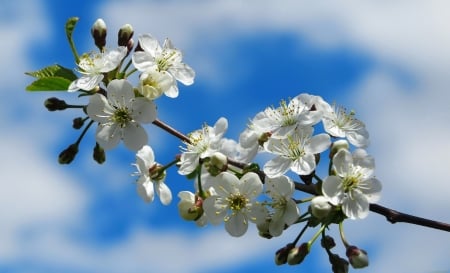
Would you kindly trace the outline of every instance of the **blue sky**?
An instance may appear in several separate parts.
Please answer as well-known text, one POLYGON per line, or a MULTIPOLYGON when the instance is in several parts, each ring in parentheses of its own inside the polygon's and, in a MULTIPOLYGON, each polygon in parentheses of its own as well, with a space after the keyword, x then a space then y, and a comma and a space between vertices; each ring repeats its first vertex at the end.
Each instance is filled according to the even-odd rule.
MULTIPOLYGON (((88 134, 74 163, 67 166, 57 165, 57 154, 79 136, 71 127, 72 119, 80 114, 75 111, 48 113, 42 105, 46 97, 57 96, 76 103, 76 97, 66 93, 26 93, 23 88, 32 80, 22 73, 55 63, 74 68, 74 63, 64 36, 64 22, 71 16, 81 17, 74 36, 80 52, 95 50, 89 32, 92 23, 99 17, 104 19, 109 28, 108 44, 113 45, 116 31, 125 23, 133 24, 135 34, 150 33, 161 41, 168 36, 184 54, 184 60, 197 71, 195 85, 180 88, 179 99, 158 99, 158 117, 186 134, 206 122, 211 125, 222 115, 229 119, 227 137, 236 139, 250 118, 266 107, 303 92, 315 94, 355 110, 370 132, 372 143, 369 150, 377 162, 376 174, 383 183, 383 194, 380 204, 403 211, 450 223, 448 195, 450 171, 448 165, 450 122, 450 77, 450 21, 446 13, 450 5, 444 1, 426 1, 370 2, 335 1, 325 4, 306 1, 225 1, 79 1, 75 4, 49 0, 35 1, 2 1, 0 8, 1 61, 0 124, 0 150, 2 154, 0 204, 0 272, 137 272, 247 272, 251 270, 266 272, 330 272, 326 255, 317 246, 301 266, 274 266, 273 252, 294 238, 298 228, 272 240, 260 239, 252 229, 242 238, 231 238, 220 225, 200 228, 177 217, 177 197, 169 207, 162 206, 158 200, 147 205, 137 196, 132 178, 134 154, 122 147, 108 153, 105 165, 97 165, 92 161, 93 133, 88 134)), ((440 273, 450 272, 450 238, 447 233, 404 224, 391 225, 381 216, 372 214, 363 221, 346 221, 347 238, 370 253, 370 266, 359 272, 440 273)), ((150 143, 159 162, 169 162, 178 151, 180 143, 170 135, 149 126, 150 143)), ((191 183, 172 170, 166 179, 175 196, 178 191, 191 189, 191 183)))

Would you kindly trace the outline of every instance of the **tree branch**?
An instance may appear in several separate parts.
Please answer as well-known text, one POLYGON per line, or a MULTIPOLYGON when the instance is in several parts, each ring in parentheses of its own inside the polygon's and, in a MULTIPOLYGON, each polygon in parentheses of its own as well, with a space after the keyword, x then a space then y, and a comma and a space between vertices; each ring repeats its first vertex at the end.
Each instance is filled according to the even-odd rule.
POLYGON ((370 204, 370 211, 377 213, 386 217, 387 221, 391 222, 393 224, 401 222, 413 224, 450 232, 450 224, 445 223, 436 221, 407 214, 376 204, 370 204))
MULTIPOLYGON (((369 210, 373 212, 385 216, 387 220, 393 224, 401 222, 406 223, 437 229, 445 231, 450 232, 450 224, 445 223, 432 220, 407 214, 376 204, 370 204, 369 210)), ((190 140, 187 136, 161 121, 157 119, 152 123, 155 125, 183 141, 190 144, 190 140)), ((298 182, 294 182, 296 190, 314 195, 318 194, 315 183, 309 185, 302 183, 298 182)), ((228 159, 230 164, 243 169, 247 164, 228 159)), ((263 178, 265 175, 263 171, 258 171, 259 176, 263 178)))

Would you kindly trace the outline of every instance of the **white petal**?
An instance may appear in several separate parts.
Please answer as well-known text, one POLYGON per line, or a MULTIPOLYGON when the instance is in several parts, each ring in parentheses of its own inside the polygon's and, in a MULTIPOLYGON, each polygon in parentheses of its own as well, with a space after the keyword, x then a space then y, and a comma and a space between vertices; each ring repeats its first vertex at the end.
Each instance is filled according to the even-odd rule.
POLYGON ((222 117, 218 119, 214 126, 214 133, 217 138, 221 138, 226 131, 228 127, 228 122, 226 118, 222 117))
POLYGON ((285 224, 290 225, 291 225, 296 221, 297 221, 299 217, 300 211, 296 203, 291 199, 286 203, 286 207, 284 213, 284 220, 285 224))
POLYGON ((154 192, 153 183, 152 183, 148 180, 144 181, 146 182, 140 183, 138 182, 137 186, 137 190, 138 194, 144 201, 148 203, 153 201, 154 199, 154 192))
POLYGON ((117 124, 113 124, 111 125, 99 125, 96 132, 96 140, 100 146, 106 150, 109 150, 117 146, 120 141, 122 137, 122 133, 120 128, 117 124))
POLYGON ((283 156, 278 156, 265 163, 263 169, 265 174, 270 178, 272 178, 283 175, 288 171, 292 163, 290 159, 282 157, 283 156))
POLYGON ((203 201, 203 205, 204 213, 205 213, 208 220, 210 222, 215 225, 222 223, 227 212, 227 207, 223 199, 218 196, 214 195, 207 198, 203 201))
POLYGON ((276 237, 281 235, 284 229, 285 225, 285 224, 282 218, 281 219, 281 215, 275 214, 272 218, 269 224, 269 232, 272 236, 276 237))
POLYGON ((309 144, 305 146, 305 152, 308 153, 314 154, 321 153, 330 147, 331 143, 329 134, 319 134, 311 138, 309 144))
POLYGON ((137 51, 139 52, 135 52, 132 56, 132 61, 135 68, 142 72, 144 72, 151 69, 155 69, 156 67, 155 59, 151 55, 146 52, 142 51, 137 51))
POLYGON ((144 51, 153 57, 155 57, 159 54, 161 53, 161 47, 158 41, 153 37, 149 34, 143 34, 138 37, 139 44, 144 51))
POLYGON ((294 184, 289 177, 288 177, 284 175, 282 176, 276 177, 274 178, 270 178, 266 177, 265 182, 269 195, 273 197, 279 195, 285 197, 291 197, 294 191, 294 184))
POLYGON ((372 203, 376 202, 380 199, 381 195, 382 185, 380 181, 378 179, 374 178, 369 178, 371 179, 364 180, 359 183, 358 188, 366 197, 370 203, 372 203))
POLYGON ((111 50, 107 52, 103 59, 104 60, 103 67, 101 67, 100 72, 105 73, 105 72, 109 72, 115 69, 119 64, 125 56, 127 52, 127 48, 124 46, 122 46, 117 49, 111 50))
POLYGON ((304 156, 296 160, 291 164, 290 169, 294 172, 300 175, 307 175, 312 173, 315 169, 316 168, 315 157, 313 154, 305 154, 304 156))
POLYGON ((102 75, 104 74, 93 74, 95 75, 83 76, 76 80, 74 84, 80 89, 84 90, 89 91, 96 87, 102 80, 104 76, 102 75))
POLYGON ((349 151, 345 149, 341 149, 334 155, 333 160, 333 165, 335 166, 337 174, 341 176, 344 176, 349 173, 351 167, 353 163, 353 159, 352 156, 349 151))
POLYGON ((344 194, 342 190, 342 179, 336 176, 328 176, 323 180, 322 187, 322 192, 325 197, 334 205, 338 205, 341 204, 344 197, 344 194))
POLYGON ((152 167, 155 162, 155 158, 153 150, 149 145, 144 145, 136 154, 137 164, 140 165, 139 161, 140 162, 142 162, 143 168, 148 170, 151 166, 152 167))
POLYGON ((130 104, 135 97, 133 89, 133 86, 127 80, 119 79, 120 80, 116 79, 110 82, 107 87, 107 91, 108 91, 107 95, 108 99, 111 104, 112 105, 118 107, 125 107, 129 108, 130 104))
POLYGON ((170 67, 168 71, 173 75, 175 79, 179 81, 183 84, 185 85, 189 85, 193 84, 194 81, 195 73, 193 69, 187 65, 183 63, 181 63, 174 66, 170 67))
POLYGON ((142 97, 138 97, 133 100, 131 105, 132 109, 132 115, 134 120, 139 123, 148 123, 153 122, 156 118, 157 115, 156 106, 154 102, 142 97))
POLYGON ((248 221, 245 215, 240 212, 237 212, 229 218, 225 223, 225 228, 228 233, 232 236, 237 237, 239 237, 245 234, 248 228, 248 221))
POLYGON ((218 195, 222 197, 226 198, 231 194, 238 193, 238 185, 240 184, 240 180, 234 175, 230 173, 226 172, 223 172, 211 179, 211 182, 217 194, 218 195))
POLYGON ((260 195, 263 189, 263 185, 261 181, 259 176, 255 173, 253 172, 249 172, 240 178, 239 189, 240 193, 250 199, 253 199, 259 195, 260 195))
POLYGON ((171 203, 172 199, 172 194, 170 190, 166 184, 162 182, 157 182, 159 183, 155 183, 155 190, 160 199, 162 204, 167 205, 168 205, 171 203))
POLYGON ((352 194, 352 198, 345 198, 342 205, 342 209, 345 215, 351 219, 362 219, 366 217, 368 215, 369 211, 369 203, 367 199, 363 194, 358 191, 353 191, 352 194))
POLYGON ((199 155, 196 153, 186 152, 181 155, 180 162, 180 166, 178 170, 178 173, 182 175, 187 175, 193 172, 199 164, 199 155))
POLYGON ((127 125, 123 130, 123 139, 125 146, 131 150, 136 151, 143 147, 148 141, 148 137, 146 132, 143 127, 139 125, 140 124, 133 122, 131 122, 127 124, 127 125))
POLYGON ((108 102, 106 97, 100 94, 95 94, 90 97, 89 102, 87 106, 86 111, 89 117, 93 120, 97 122, 104 123, 108 122, 111 114, 105 113, 105 109, 110 110, 111 110, 108 102))

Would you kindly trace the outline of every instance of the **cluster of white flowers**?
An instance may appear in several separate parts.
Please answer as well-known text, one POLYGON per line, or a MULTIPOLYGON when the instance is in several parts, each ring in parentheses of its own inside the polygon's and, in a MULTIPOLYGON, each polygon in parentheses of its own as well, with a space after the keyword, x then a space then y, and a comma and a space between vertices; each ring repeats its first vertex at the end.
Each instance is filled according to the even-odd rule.
MULTIPOLYGON (((342 224, 344 218, 361 219, 368 215, 370 203, 379 201, 382 183, 374 176, 374 159, 364 150, 369 144, 369 135, 363 122, 356 119, 353 111, 327 103, 322 97, 304 93, 288 100, 281 100, 279 107, 268 107, 254 116, 236 141, 224 137, 228 127, 228 120, 221 116, 213 126, 207 125, 185 136, 168 126, 159 127, 181 139, 185 145, 174 161, 164 165, 157 163, 146 131, 142 124, 163 124, 157 117, 157 109, 155 101, 163 95, 175 99, 179 94, 178 82, 188 86, 194 83, 195 71, 182 61, 182 52, 173 46, 170 40, 166 38, 162 46, 151 34, 138 35, 138 44, 134 46, 132 26, 126 24, 119 30, 118 49, 106 49, 106 24, 99 18, 90 29, 99 53, 86 53, 80 56, 73 50, 80 75, 76 80, 69 74, 68 92, 81 92, 80 96, 89 96, 89 104, 81 106, 90 121, 77 142, 71 145, 60 154, 60 163, 67 164, 71 162, 78 151, 78 143, 92 124, 97 124, 94 157, 101 164, 104 160, 104 150, 114 149, 122 140, 125 146, 136 153, 137 193, 146 202, 152 202, 156 193, 163 205, 170 205, 173 194, 165 182, 167 168, 176 166, 179 174, 194 181, 192 191, 182 191, 177 194, 180 200, 178 206, 180 215, 184 220, 195 221, 200 227, 210 223, 214 225, 224 223, 225 229, 230 235, 238 237, 246 234, 250 223, 254 223, 263 237, 269 238, 279 236, 289 227, 300 222, 306 222, 305 228, 294 242, 277 252, 276 263, 299 264, 308 253, 313 242, 332 223, 342 224), (307 243, 294 247, 304 230, 309 226, 313 227, 322 224, 317 234, 307 243), (329 150, 325 179, 320 179, 318 166, 322 161, 327 150, 329 150), (127 78, 136 71, 139 75, 137 83, 133 85, 127 78), (303 200, 296 196, 296 190, 312 194, 303 200), (307 211, 301 210, 301 204, 310 202, 307 211), (260 164, 261 158, 269 160, 260 164)), ((351 263, 361 267, 367 264, 365 252, 353 247, 348 251, 351 263)), ((67 103, 51 97, 45 105, 51 111, 67 109, 67 103)), ((330 263, 345 266, 345 261, 330 256, 330 263)), ((78 122, 77 129, 84 125, 82 120, 78 122)), ((33 74, 42 77, 41 72, 33 74)))

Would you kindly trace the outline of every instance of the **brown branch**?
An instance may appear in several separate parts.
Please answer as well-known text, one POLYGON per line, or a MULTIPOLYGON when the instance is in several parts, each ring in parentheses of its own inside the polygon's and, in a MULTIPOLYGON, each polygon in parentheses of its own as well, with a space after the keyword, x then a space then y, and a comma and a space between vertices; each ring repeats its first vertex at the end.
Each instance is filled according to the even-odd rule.
MULTIPOLYGON (((407 214, 376 204, 370 204, 369 210, 373 212, 385 216, 388 221, 393 224, 402 222, 441 230, 445 231, 450 232, 450 224, 445 223, 432 220, 407 214)), ((176 137, 185 142, 190 144, 190 139, 185 135, 168 125, 161 121, 157 119, 152 123, 155 125, 176 137)), ((295 189, 313 195, 317 195, 316 184, 306 184, 298 182, 294 182, 295 184, 295 189)), ((239 168, 244 169, 247 165, 247 164, 228 159, 230 164, 239 168)), ((263 171, 258 171, 259 176, 264 180, 265 175, 263 171)))
POLYGON ((370 211, 377 213, 386 217, 387 221, 391 222, 393 224, 401 222, 413 224, 450 232, 450 224, 445 223, 432 220, 407 214, 388 208, 382 206, 377 204, 370 204, 370 211))

